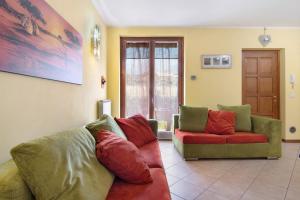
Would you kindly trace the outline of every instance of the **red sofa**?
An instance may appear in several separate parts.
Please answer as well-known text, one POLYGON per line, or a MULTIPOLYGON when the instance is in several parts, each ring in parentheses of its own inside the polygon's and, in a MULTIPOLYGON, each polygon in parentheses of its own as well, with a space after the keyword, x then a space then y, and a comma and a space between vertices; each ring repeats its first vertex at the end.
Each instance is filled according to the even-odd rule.
POLYGON ((142 155, 144 156, 145 160, 150 168, 150 172, 153 178, 153 182, 148 184, 130 184, 119 179, 115 178, 114 182, 111 188, 107 197, 107 200, 167 200, 171 200, 171 198, 165 172, 163 166, 158 141, 154 141, 139 148, 142 155))

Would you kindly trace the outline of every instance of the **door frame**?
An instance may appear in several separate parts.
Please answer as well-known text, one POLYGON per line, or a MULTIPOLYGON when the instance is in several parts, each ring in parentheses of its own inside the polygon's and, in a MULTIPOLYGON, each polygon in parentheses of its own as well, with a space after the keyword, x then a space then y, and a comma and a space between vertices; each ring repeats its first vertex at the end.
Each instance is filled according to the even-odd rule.
POLYGON ((179 69, 178 74, 179 72, 178 85, 178 101, 179 105, 184 103, 184 98, 184 37, 120 37, 120 116, 125 118, 126 94, 126 71, 125 69, 126 65, 125 61, 126 49, 126 43, 132 41, 136 42, 139 41, 141 42, 144 41, 149 43, 150 53, 149 63, 150 67, 150 89, 149 87, 150 103, 149 114, 150 118, 154 118, 154 86, 153 88, 154 82, 154 43, 157 41, 177 41, 178 43, 179 53, 178 57, 179 65, 179 69))
POLYGON ((242 49, 242 104, 244 104, 246 100, 245 97, 245 82, 244 75, 245 71, 244 64, 244 51, 271 51, 276 52, 277 56, 277 83, 276 87, 277 95, 277 108, 278 110, 277 115, 275 119, 281 119, 281 90, 280 92, 281 84, 281 59, 280 61, 281 55, 281 49, 257 49, 255 48, 253 49, 249 48, 251 49, 244 48, 246 49, 242 49))

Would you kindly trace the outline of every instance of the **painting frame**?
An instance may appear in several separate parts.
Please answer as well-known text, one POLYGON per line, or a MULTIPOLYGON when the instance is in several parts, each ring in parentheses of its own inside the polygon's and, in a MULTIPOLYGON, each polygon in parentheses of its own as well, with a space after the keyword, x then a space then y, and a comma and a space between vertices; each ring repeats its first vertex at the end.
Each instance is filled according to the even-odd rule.
POLYGON ((228 54, 213 54, 209 55, 202 55, 202 68, 205 69, 227 69, 232 68, 232 55, 228 54))
POLYGON ((83 85, 83 39, 80 33, 44 0, 0 0, 0 72, 4 72, 51 80, 69 83, 79 85, 83 85))

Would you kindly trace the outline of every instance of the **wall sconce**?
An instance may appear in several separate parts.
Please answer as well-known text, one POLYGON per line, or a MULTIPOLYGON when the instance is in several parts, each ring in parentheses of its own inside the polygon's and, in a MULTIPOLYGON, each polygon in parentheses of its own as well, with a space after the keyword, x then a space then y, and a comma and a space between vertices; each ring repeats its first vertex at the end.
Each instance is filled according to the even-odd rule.
POLYGON ((264 26, 264 34, 260 35, 258 39, 262 46, 265 47, 271 42, 271 36, 266 34, 266 30, 267 30, 264 26))
POLYGON ((93 53, 96 58, 100 58, 100 51, 101 37, 101 33, 100 29, 98 25, 96 25, 93 30, 92 37, 92 47, 93 53))
POLYGON ((107 81, 106 80, 104 76, 101 76, 101 88, 105 88, 104 87, 107 81))

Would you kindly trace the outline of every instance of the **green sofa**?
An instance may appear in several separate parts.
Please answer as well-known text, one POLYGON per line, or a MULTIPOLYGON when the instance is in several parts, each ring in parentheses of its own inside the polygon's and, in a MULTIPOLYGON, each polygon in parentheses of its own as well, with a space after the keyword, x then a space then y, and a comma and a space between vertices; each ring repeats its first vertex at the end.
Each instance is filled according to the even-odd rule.
POLYGON ((203 158, 261 158, 276 159, 281 157, 281 121, 274 119, 264 117, 256 116, 251 116, 252 132, 253 134, 258 133, 266 135, 268 139, 268 143, 260 143, 238 144, 185 144, 176 137, 175 130, 179 128, 179 114, 173 115, 173 133, 172 140, 175 147, 185 160, 193 160, 203 158))
MULTIPOLYGON (((25 146, 25 152, 19 150, 15 148, 12 151, 19 154, 24 154, 21 156, 26 156, 30 159, 34 159, 38 157, 48 158, 54 161, 50 166, 46 166, 41 163, 37 163, 37 166, 42 166, 41 168, 45 169, 62 171, 63 172, 67 171, 70 173, 63 173, 61 178, 65 184, 52 184, 53 187, 63 188, 64 192, 68 196, 63 196, 60 194, 54 194, 60 196, 58 199, 62 199, 66 200, 71 199, 79 199, 77 200, 87 199, 91 200, 95 199, 99 200, 105 198, 97 198, 100 196, 104 197, 107 193, 106 188, 111 186, 112 189, 113 187, 114 176, 109 173, 105 173, 108 171, 96 160, 95 149, 95 140, 92 135, 86 127, 66 131, 32 141, 29 141, 30 145, 30 148, 23 144, 18 146, 23 149, 25 146), (46 151, 49 147, 44 144, 45 148, 40 152, 44 153, 37 155, 29 152, 34 148, 41 148, 44 143, 48 143, 50 148, 60 155, 54 159, 55 155, 49 155, 46 151), (70 184, 75 186, 81 190, 86 193, 85 197, 89 195, 89 198, 83 198, 71 189, 70 184), (72 169, 72 165, 76 168, 85 169, 87 174, 91 174, 91 177, 84 179, 82 173, 72 169), (93 194, 89 188, 90 183, 99 184, 95 186, 98 187, 96 195, 93 194), (94 170, 101 171, 98 178, 94 170), (65 163, 65 165, 54 167, 58 163, 65 163), (97 182, 101 181, 103 180, 105 188, 97 182), (80 184, 84 184, 85 188, 84 189, 80 184), (76 198, 71 195, 77 195, 76 198), (89 189, 84 191, 87 187, 89 189)), ((27 182, 22 177, 19 169, 16 164, 17 162, 13 160, 0 164, 0 200, 35 200, 30 188, 37 190, 48 190, 48 185, 43 185, 40 187, 29 186, 27 182)), ((154 181, 160 180, 161 187, 165 182, 165 187, 155 188, 156 184, 152 184, 140 186, 136 186, 137 189, 141 189, 156 194, 152 190, 160 192, 165 191, 165 198, 161 199, 169 199, 169 192, 165 175, 164 169, 155 168, 156 172, 161 174, 161 176, 157 176, 154 181)), ((154 135, 157 135, 157 130, 158 124, 156 120, 148 120, 154 135)), ((153 147, 151 151, 146 149, 146 153, 159 152, 159 147, 157 143, 146 147, 147 148, 153 147)), ((118 179, 114 180, 124 189, 126 184, 118 179)), ((109 130, 112 122, 109 122, 101 125, 109 130)), ((128 184, 130 187, 135 188, 134 184, 128 184)), ((107 120, 114 121, 111 117, 107 120)), ((26 175, 25 178, 31 177, 30 175, 26 175)), ((144 195, 149 195, 146 191, 144 195)), ((50 191, 49 196, 53 195, 50 191)), ((39 198, 43 200, 48 198, 39 198)), ((89 127, 94 124, 92 122, 89 127)), ((122 194, 126 196, 126 192, 122 194)), ((139 197, 143 194, 139 193, 139 197)), ((49 176, 54 175, 49 173, 49 176)), ((99 123, 102 121, 96 121, 99 123)))

